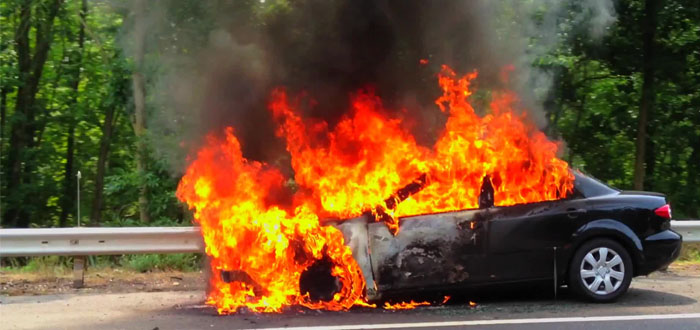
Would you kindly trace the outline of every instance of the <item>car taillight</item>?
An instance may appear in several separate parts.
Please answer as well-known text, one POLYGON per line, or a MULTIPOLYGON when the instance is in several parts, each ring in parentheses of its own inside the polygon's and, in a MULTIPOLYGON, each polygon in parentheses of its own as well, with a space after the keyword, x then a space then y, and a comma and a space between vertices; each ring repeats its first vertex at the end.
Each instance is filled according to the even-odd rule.
POLYGON ((672 215, 671 208, 669 204, 666 204, 654 210, 654 213, 659 216, 666 219, 671 219, 672 215))

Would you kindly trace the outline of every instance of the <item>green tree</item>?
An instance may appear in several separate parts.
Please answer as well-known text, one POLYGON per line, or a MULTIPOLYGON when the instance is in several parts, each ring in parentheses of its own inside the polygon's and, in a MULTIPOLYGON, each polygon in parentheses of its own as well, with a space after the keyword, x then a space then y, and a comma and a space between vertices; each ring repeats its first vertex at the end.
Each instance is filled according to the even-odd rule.
POLYGON ((36 122, 37 110, 36 97, 47 57, 53 40, 53 31, 54 21, 62 4, 62 0, 54 0, 36 3, 26 0, 19 3, 19 20, 15 32, 14 40, 17 57, 18 72, 20 81, 16 95, 15 110, 10 120, 11 124, 9 147, 6 167, 6 179, 7 185, 5 190, 8 194, 3 222, 11 226, 28 227, 30 219, 29 208, 25 200, 37 187, 32 186, 35 161, 34 152, 37 123, 36 122), (30 30, 33 30, 34 41, 30 42, 30 30))

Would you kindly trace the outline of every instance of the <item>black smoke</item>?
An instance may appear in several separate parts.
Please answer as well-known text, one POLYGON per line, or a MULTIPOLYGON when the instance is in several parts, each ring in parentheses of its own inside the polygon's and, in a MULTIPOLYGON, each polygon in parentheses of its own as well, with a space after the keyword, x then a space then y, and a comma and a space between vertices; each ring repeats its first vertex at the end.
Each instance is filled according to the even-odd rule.
MULTIPOLYGON (((274 134, 274 127, 267 106, 270 90, 283 85, 294 95, 303 93, 316 102, 307 102, 303 110, 305 115, 335 123, 349 108, 350 94, 360 88, 371 86, 384 101, 387 108, 411 119, 413 133, 421 143, 430 144, 438 134, 444 120, 432 102, 440 94, 435 77, 442 64, 448 64, 458 72, 479 71, 478 87, 487 90, 502 88, 501 71, 508 64, 526 65, 529 58, 525 47, 533 35, 540 33, 539 26, 531 21, 532 8, 549 7, 556 9, 545 22, 555 23, 564 6, 553 0, 541 0, 529 5, 509 5, 507 1, 403 0, 346 0, 222 1, 174 1, 148 2, 151 25, 150 53, 157 54, 154 61, 161 68, 151 81, 155 111, 150 122, 153 134, 178 137, 193 151, 208 132, 223 132, 224 127, 233 126, 242 142, 246 158, 283 163, 284 145, 274 134), (428 59, 428 65, 420 65, 420 59, 428 59)), ((176 168, 182 169, 182 155, 175 155, 176 168)), ((524 81, 532 80, 534 75, 528 67, 524 81)), ((518 90, 525 99, 531 99, 526 91, 518 90)))

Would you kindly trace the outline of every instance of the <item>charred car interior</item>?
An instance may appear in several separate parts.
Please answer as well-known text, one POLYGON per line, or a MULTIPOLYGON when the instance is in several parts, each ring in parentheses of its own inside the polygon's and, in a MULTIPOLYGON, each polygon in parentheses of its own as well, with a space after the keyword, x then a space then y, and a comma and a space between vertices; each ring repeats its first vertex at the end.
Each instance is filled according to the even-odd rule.
MULTIPOLYGON (((565 199, 507 206, 494 206, 493 188, 488 176, 484 177, 479 198, 479 208, 406 217, 398 219, 398 233, 394 233, 385 222, 376 220, 385 214, 378 212, 338 222, 329 223, 340 230, 360 267, 365 281, 366 295, 369 301, 380 301, 387 294, 458 290, 492 284, 538 281, 550 281, 556 287, 566 285, 581 298, 599 302, 613 301, 626 292, 633 277, 647 274, 665 267, 679 256, 682 237, 670 229, 671 210, 664 195, 658 193, 616 190, 578 171, 574 171, 575 183, 573 192, 565 199)), ((331 262, 321 260, 302 274, 300 288, 314 300, 330 299, 339 288, 331 273, 331 262)), ((387 205, 399 202, 420 189, 425 177, 416 180, 387 205)), ((224 281, 246 280, 244 275, 223 271, 224 281)))

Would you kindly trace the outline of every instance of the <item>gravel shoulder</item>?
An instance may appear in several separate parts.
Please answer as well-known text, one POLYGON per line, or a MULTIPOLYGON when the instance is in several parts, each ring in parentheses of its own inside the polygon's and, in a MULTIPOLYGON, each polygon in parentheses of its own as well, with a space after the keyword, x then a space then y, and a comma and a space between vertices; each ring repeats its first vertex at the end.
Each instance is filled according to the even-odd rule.
POLYGON ((14 272, 0 272, 0 295, 14 296, 23 295, 43 295, 67 293, 79 294, 94 293, 156 292, 161 291, 185 291, 206 290, 206 275, 202 271, 194 272, 164 271, 141 273, 120 269, 88 269, 85 275, 83 288, 77 289, 72 287, 72 273, 47 274, 14 272))

